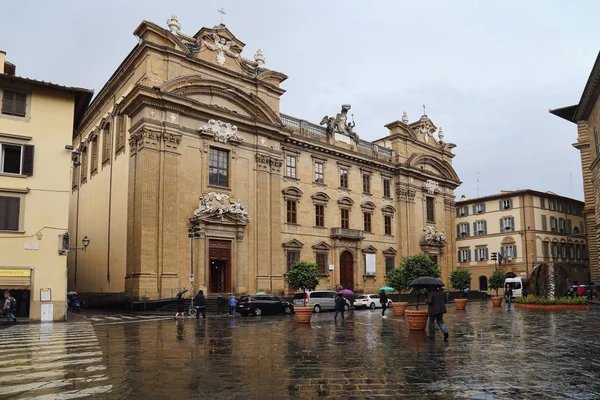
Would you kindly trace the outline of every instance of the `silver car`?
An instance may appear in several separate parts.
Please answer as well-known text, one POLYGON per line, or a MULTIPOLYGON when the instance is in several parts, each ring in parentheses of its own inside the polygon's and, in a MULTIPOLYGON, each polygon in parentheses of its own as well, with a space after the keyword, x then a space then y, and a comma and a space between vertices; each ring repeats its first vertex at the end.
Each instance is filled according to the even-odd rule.
MULTIPOLYGON (((295 293, 293 303, 294 307, 301 307, 306 305, 310 307, 313 307, 314 312, 318 313, 324 310, 335 310, 335 304, 336 292, 327 290, 317 290, 310 292, 306 292, 306 298, 304 292, 299 292, 295 293), (308 300, 306 304, 305 300, 308 300)), ((347 312, 350 308, 350 303, 348 299, 345 299, 345 309, 347 312)))

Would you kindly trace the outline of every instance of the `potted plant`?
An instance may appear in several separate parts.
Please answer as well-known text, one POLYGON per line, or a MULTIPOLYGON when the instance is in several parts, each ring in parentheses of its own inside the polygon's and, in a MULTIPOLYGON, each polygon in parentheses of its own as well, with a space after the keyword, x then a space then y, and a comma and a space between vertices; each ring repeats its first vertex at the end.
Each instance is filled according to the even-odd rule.
MULTIPOLYGON (((393 288, 401 294, 402 290, 408 289, 408 284, 403 280, 403 276, 400 268, 395 268, 388 272, 386 280, 387 285, 393 288)), ((392 304, 394 315, 399 316, 404 315, 408 302, 393 302, 392 304)))
POLYGON ((492 299, 493 307, 501 307, 503 299, 503 296, 499 296, 498 289, 504 287, 504 283, 506 278, 506 273, 502 270, 496 270, 488 279, 488 285, 491 289, 495 289, 496 293, 496 296, 493 296, 492 299))
POLYGON ((450 277, 450 283, 453 288, 459 290, 459 298, 454 300, 457 310, 464 310, 466 306, 467 300, 465 297, 463 300, 462 296, 466 288, 470 287, 471 282, 472 274, 469 270, 462 268, 457 268, 451 272, 450 277))
POLYGON ((295 289, 303 291, 304 295, 304 306, 298 307, 294 307, 294 309, 298 322, 303 323, 310 323, 313 309, 307 306, 307 299, 306 292, 315 289, 319 282, 319 268, 317 264, 305 261, 301 261, 294 264, 288 272, 286 276, 286 282, 295 289))
MULTIPOLYGON (((423 254, 418 254, 404 258, 401 264, 398 268, 399 282, 403 284, 407 289, 411 282, 420 277, 426 276, 435 277, 440 276, 440 269, 429 257, 423 254)), ((419 310, 419 304, 420 296, 424 290, 412 288, 412 293, 417 296, 416 310, 405 309, 405 314, 410 330, 424 330, 426 326, 428 317, 427 310, 419 310)))

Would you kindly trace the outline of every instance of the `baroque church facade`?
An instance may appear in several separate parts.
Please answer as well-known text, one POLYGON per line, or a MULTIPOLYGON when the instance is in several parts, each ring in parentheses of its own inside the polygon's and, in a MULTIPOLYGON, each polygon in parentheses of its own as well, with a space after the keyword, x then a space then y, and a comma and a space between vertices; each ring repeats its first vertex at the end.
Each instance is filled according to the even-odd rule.
POLYGON ((183 33, 175 15, 167 21, 168 29, 143 21, 134 32, 140 40, 91 103, 74 138, 73 188, 71 198, 70 233, 77 239, 86 236, 92 241, 86 251, 69 255, 69 289, 91 294, 127 294, 131 300, 169 298, 192 281, 193 289, 210 293, 263 291, 282 294, 292 290, 285 282, 286 271, 299 259, 318 263, 321 272, 320 289, 344 287, 371 292, 384 285, 386 272, 399 264, 403 257, 422 252, 430 256, 441 266, 445 282, 456 261, 454 190, 461 183, 452 166, 454 144, 444 142, 443 133, 426 114, 413 123, 406 116, 385 126, 389 134, 373 142, 362 140, 346 117, 352 105, 344 104, 339 112, 333 110, 318 124, 280 113, 280 101, 285 91, 281 86, 287 75, 268 69, 260 49, 250 61, 241 55, 245 45, 223 25, 202 29, 191 37, 183 33))

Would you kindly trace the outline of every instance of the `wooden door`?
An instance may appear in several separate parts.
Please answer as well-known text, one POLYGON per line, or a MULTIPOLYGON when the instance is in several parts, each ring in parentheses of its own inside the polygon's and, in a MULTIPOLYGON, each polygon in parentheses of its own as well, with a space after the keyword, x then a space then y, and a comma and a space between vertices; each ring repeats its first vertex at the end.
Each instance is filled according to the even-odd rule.
POLYGON ((210 268, 209 275, 209 291, 212 293, 232 292, 231 277, 231 241, 215 240, 209 240, 209 264, 210 268))
POLYGON ((353 258, 352 254, 348 251, 343 251, 340 256, 340 285, 347 289, 354 290, 354 268, 353 258))

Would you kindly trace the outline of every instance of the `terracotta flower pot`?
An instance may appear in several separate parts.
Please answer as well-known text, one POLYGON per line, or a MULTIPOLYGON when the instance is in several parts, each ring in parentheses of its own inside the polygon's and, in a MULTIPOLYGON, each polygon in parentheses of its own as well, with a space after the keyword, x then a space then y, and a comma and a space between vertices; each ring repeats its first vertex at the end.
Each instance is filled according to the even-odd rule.
POLYGON ((467 299, 460 299, 460 298, 454 300, 456 307, 457 310, 465 310, 467 299))
POLYGON ((405 316, 407 321, 409 325, 409 330, 415 331, 424 330, 426 326, 428 318, 428 314, 427 310, 405 310, 405 316))
POLYGON ((503 296, 494 296, 491 298, 493 305, 493 307, 501 307, 503 299, 503 296))
POLYGON ((313 309, 312 307, 294 307, 295 314, 298 322, 301 323, 310 323, 312 315, 313 309))
POLYGON ((408 304, 408 302, 395 302, 397 303, 392 303, 393 311, 395 316, 400 316, 405 314, 405 311, 408 304))

